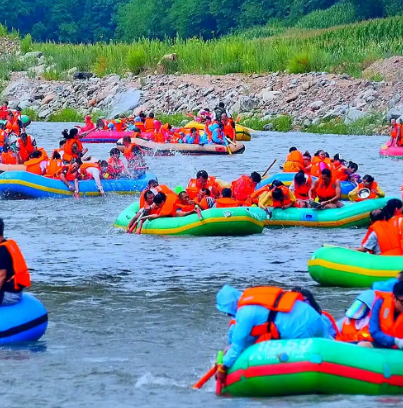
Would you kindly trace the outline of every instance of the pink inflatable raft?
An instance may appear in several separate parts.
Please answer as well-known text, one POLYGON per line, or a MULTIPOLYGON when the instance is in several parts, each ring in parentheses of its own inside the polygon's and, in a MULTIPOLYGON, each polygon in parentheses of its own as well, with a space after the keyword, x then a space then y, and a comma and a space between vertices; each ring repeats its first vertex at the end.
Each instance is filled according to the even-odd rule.
POLYGON ((399 147, 393 144, 392 146, 392 140, 390 140, 384 144, 381 148, 379 154, 380 152, 380 156, 385 157, 391 157, 401 159, 403 159, 403 146, 399 147))

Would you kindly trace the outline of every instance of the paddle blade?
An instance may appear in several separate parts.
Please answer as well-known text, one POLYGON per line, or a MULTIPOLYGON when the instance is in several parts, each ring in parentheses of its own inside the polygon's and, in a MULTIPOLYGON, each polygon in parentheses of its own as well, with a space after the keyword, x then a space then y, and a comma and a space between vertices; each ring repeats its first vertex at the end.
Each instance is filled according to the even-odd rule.
POLYGON ((195 389, 200 389, 215 375, 217 368, 218 367, 214 366, 197 382, 194 384, 192 388, 195 389))

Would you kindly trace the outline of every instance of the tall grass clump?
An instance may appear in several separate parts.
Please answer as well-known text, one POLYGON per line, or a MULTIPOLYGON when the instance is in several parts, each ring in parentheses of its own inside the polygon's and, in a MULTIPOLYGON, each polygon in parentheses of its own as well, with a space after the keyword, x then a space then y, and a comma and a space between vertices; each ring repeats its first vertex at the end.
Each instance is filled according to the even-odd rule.
POLYGON ((146 63, 146 54, 144 49, 137 47, 131 50, 130 50, 127 56, 127 64, 128 68, 133 74, 137 75, 141 72, 144 71, 146 63))
POLYGON ((38 113, 37 111, 31 108, 25 108, 27 109, 23 109, 21 113, 23 115, 30 116, 28 117, 32 120, 30 121, 37 121, 39 120, 38 113))
POLYGON ((32 51, 32 38, 31 34, 26 34, 20 41, 20 46, 21 50, 24 54, 28 52, 32 51))

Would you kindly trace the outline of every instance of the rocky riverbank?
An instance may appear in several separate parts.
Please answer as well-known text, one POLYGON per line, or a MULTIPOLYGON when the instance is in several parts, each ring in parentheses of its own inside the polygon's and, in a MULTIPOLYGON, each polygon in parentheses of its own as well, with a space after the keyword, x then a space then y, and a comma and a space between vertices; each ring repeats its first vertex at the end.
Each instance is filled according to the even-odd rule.
MULTIPOLYGON (((68 107, 75 109, 83 114, 102 114, 108 117, 126 113, 136 108, 167 114, 193 112, 206 107, 214 108, 219 101, 223 101, 228 109, 233 113, 240 114, 243 119, 254 118, 267 122, 281 115, 288 115, 292 120, 292 128, 298 129, 333 120, 348 124, 367 119, 375 115, 384 118, 383 125, 392 117, 396 118, 403 117, 403 95, 399 91, 403 82, 403 75, 397 75, 395 71, 402 70, 403 57, 396 57, 376 63, 367 69, 369 77, 377 77, 377 81, 366 79, 354 79, 347 75, 337 75, 326 73, 314 73, 294 75, 279 73, 264 75, 247 75, 231 74, 223 76, 197 75, 164 75, 134 76, 128 73, 124 78, 114 74, 99 79, 91 73, 81 73, 73 69, 66 73, 68 79, 64 81, 46 81, 42 76, 46 69, 41 62, 43 58, 41 53, 30 53, 29 58, 37 58, 37 63, 31 71, 14 73, 10 82, 2 93, 2 98, 9 102, 10 107, 35 110, 38 120, 47 120, 54 113, 68 107)), ((379 122, 374 133, 383 133, 387 131, 379 122)))

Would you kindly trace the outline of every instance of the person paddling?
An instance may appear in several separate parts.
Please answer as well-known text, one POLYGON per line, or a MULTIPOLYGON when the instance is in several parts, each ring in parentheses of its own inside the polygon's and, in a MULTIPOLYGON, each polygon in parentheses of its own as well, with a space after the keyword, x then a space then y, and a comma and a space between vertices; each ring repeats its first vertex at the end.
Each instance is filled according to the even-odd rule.
POLYGON ((24 258, 19 247, 15 241, 10 239, 6 240, 4 237, 4 221, 0 217, 0 306, 9 306, 17 303, 21 300, 23 289, 31 286, 30 274, 24 258))

